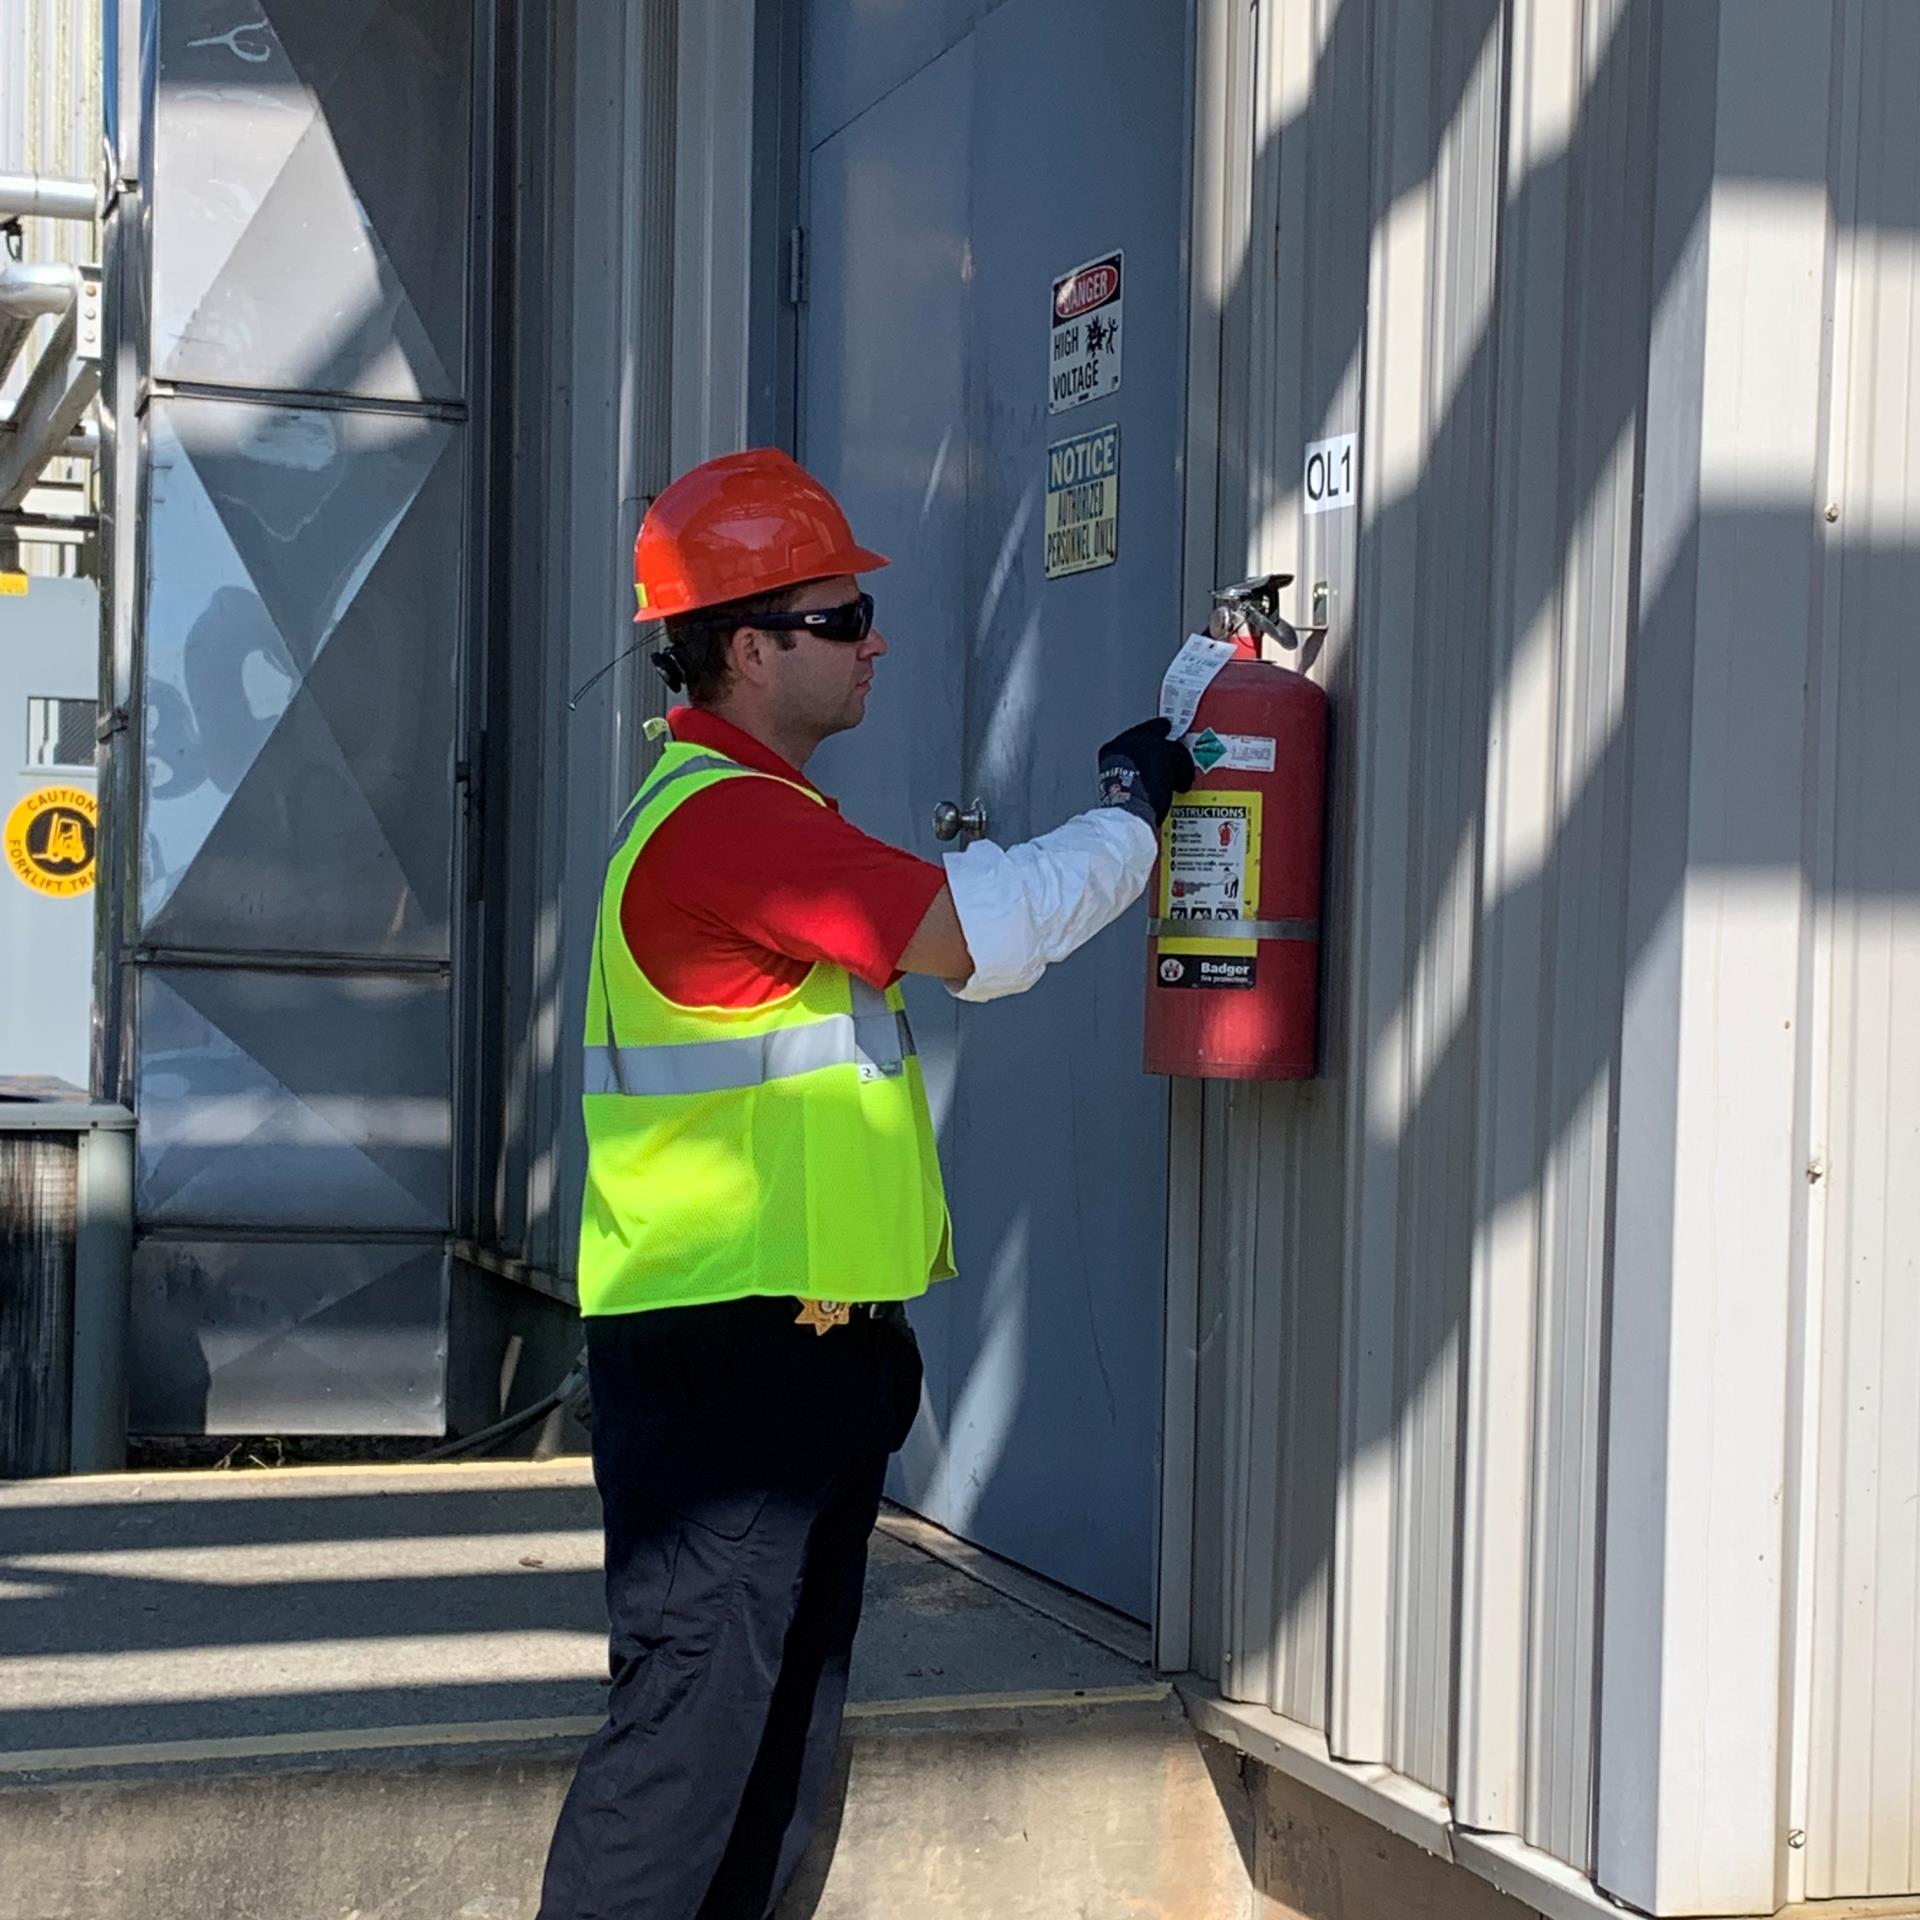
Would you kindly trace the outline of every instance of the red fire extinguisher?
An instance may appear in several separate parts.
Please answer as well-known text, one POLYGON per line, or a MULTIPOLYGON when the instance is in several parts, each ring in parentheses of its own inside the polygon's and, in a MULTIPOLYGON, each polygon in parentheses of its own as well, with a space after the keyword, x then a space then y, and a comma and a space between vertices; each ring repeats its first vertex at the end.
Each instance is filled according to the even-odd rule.
POLYGON ((1214 634, 1234 642, 1236 653, 1205 688, 1186 738, 1201 771, 1192 791, 1175 799, 1150 890, 1145 1067, 1154 1074, 1261 1081, 1312 1078, 1317 1067, 1318 987, 1328 712, 1326 693, 1303 674, 1260 659, 1259 634, 1298 646, 1300 635, 1277 613, 1277 593, 1291 578, 1276 574, 1217 593, 1214 634))

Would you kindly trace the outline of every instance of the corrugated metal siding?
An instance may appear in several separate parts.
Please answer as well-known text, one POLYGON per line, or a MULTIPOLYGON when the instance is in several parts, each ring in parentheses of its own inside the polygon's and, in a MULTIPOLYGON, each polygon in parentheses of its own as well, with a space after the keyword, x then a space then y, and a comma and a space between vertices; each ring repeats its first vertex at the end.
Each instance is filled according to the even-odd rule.
MULTIPOLYGON (((98 172, 102 132, 102 0, 0 0, 0 171, 38 174, 65 179, 93 180, 98 172)), ((35 219, 24 222, 22 257, 29 262, 98 263, 99 255, 97 226, 35 219)), ((42 320, 0 388, 0 419, 7 416, 56 321, 42 320)), ((29 542, 22 547, 23 564, 36 573, 65 574, 75 570, 78 549, 29 542)), ((85 476, 86 462, 55 462, 47 477, 72 484, 85 476)))
MULTIPOLYGON (((1205 1087, 1202 1138, 1200 1419, 1193 1659, 1238 1697, 1269 1702, 1290 1717, 1320 1728, 1327 1718, 1334 1501, 1339 1479, 1338 1378, 1345 1201, 1337 1171, 1344 1154, 1350 1009, 1348 868, 1329 862, 1321 1078, 1305 1086, 1205 1087), (1206 1467, 1221 1447, 1250 1450, 1225 1481, 1206 1467), (1229 1445, 1218 1416, 1229 1387, 1242 1412, 1229 1445), (1251 1211, 1244 1225, 1220 1203, 1231 1194, 1251 1211)), ((1367 116, 1326 112, 1325 100, 1365 93, 1371 55, 1365 8, 1316 3, 1257 9, 1237 58, 1250 87, 1251 137, 1238 156, 1252 240, 1238 257, 1225 312, 1220 578, 1263 568, 1331 578, 1350 597, 1355 555, 1353 515, 1323 516, 1305 523, 1320 544, 1297 564, 1298 469, 1273 451, 1358 425, 1368 273, 1365 249, 1340 243, 1349 230, 1351 183, 1367 177, 1367 116), (1318 276, 1311 290, 1273 269, 1279 235, 1306 234, 1318 276)), ((1351 759, 1334 754, 1332 843, 1351 836, 1355 793, 1351 759)), ((1323 665, 1339 699, 1349 661, 1337 646, 1323 665)))
POLYGON ((1387 471, 1361 529, 1385 568, 1404 569, 1408 646, 1371 649, 1383 673, 1407 676, 1407 812, 1388 831, 1405 831, 1398 990, 1368 1013, 1379 1061, 1392 1060, 1399 1084, 1370 1074, 1367 1127, 1374 1138, 1398 1136, 1399 1242, 1393 1257, 1396 1436, 1394 1664, 1388 1757, 1396 1769, 1444 1792, 1450 1776, 1461 1367, 1465 1343, 1473 1137, 1479 815, 1487 724, 1488 519, 1458 513, 1459 500, 1487 498, 1493 482, 1493 307, 1502 34, 1491 10, 1397 9, 1380 39, 1374 98, 1412 91, 1404 75, 1426 72, 1424 113, 1407 112, 1384 181, 1376 174, 1376 234, 1418 222, 1423 259, 1390 268, 1375 322, 1401 339, 1369 344, 1369 439, 1399 440, 1419 464, 1387 471), (1425 366, 1419 382, 1400 378, 1409 334, 1425 333, 1425 366), (1386 197, 1420 163, 1400 142, 1410 137, 1430 156, 1425 182, 1386 197))
POLYGON ((1827 934, 1827 1079, 1813 1143, 1825 1220, 1819 1244, 1817 1480, 1813 1497, 1812 1672, 1806 1892, 1814 1898, 1902 1893, 1920 1885, 1920 1248, 1920 841, 1920 764, 1912 750, 1920 703, 1914 610, 1920 598, 1920 170, 1920 9, 1872 3, 1844 7, 1835 201, 1841 229, 1837 276, 1834 504, 1838 507, 1826 589, 1833 817, 1819 888, 1827 934))
POLYGON ((1208 1091, 1204 1192, 1232 1200, 1202 1231, 1202 1274, 1232 1358, 1203 1377, 1201 1446, 1226 1445, 1223 1685, 1326 1732, 1336 1756, 1384 1763, 1453 1797, 1462 1822, 1513 1832, 1581 1866, 1589 1852, 1602 1329, 1624 856, 1624 706, 1639 418, 1645 383, 1651 164, 1647 21, 1626 0, 1261 7, 1253 61, 1254 183, 1242 313, 1227 313, 1227 421, 1246 417, 1244 515, 1222 494, 1221 574, 1283 568, 1334 588, 1335 628, 1314 670, 1335 696, 1336 727, 1324 1079, 1306 1087, 1208 1091), (1360 513, 1302 516, 1296 478, 1306 442, 1350 429, 1363 435, 1360 513), (1231 1396, 1218 1441, 1206 1427, 1211 1392, 1231 1396))
POLYGON ((1468 1552, 1525 1607, 1520 1661, 1496 1672, 1497 1615, 1475 1620, 1490 1666, 1469 1661, 1461 1692, 1477 1711, 1463 1732, 1456 1797, 1462 1820, 1511 1828, 1558 1857, 1584 1863, 1589 1849, 1601 1450, 1601 1357, 1612 1161, 1614 1058, 1621 1013, 1628 737, 1624 721, 1636 538, 1637 455, 1646 366, 1652 156, 1648 38, 1642 10, 1604 0, 1578 11, 1538 4, 1517 14, 1510 93, 1517 141, 1523 117, 1530 149, 1510 155, 1501 396, 1504 529, 1498 679, 1513 699, 1494 727, 1487 761, 1490 837, 1482 916, 1501 946, 1481 985, 1483 1005, 1500 1010, 1482 1035, 1475 1307, 1469 1341, 1478 1350, 1509 1334, 1509 1316, 1531 1341, 1530 1382, 1486 1377, 1478 1397, 1486 1450, 1472 1465, 1496 1538, 1468 1536, 1468 1552), (1530 1466, 1524 1501, 1494 1516, 1509 1446, 1530 1466))
POLYGON ((1206 1089, 1201 1133, 1199 1505, 1195 1645, 1232 1695, 1325 1730, 1335 1757, 1378 1762, 1446 1793, 1461 1826, 1512 1834, 1662 1911, 1716 1910, 1775 1880, 1782 1898, 1903 1894, 1920 1882, 1920 1210, 1911 1175, 1920 1123, 1914 632, 1920 568, 1920 13, 1863 0, 1820 14, 1657 9, 1638 0, 1261 3, 1245 50, 1246 244, 1224 311, 1219 576, 1282 569, 1333 588, 1333 631, 1313 667, 1335 699, 1323 1080, 1306 1088, 1206 1089), (1360 511, 1305 517, 1295 479, 1306 442, 1360 434, 1360 511), (1790 1299, 1783 1169, 1795 1045, 1813 1176, 1800 1209, 1805 1287, 1790 1299), (1800 922, 1802 751, 1809 835, 1805 1022, 1789 1020, 1800 922), (1803 676, 1808 527, 1826 536, 1813 672, 1803 676), (1633 1494, 1604 1512, 1608 1404, 1629 1409, 1611 1465, 1633 1494), (1778 1364, 1791 1326, 1801 1384, 1789 1417, 1778 1364), (1831 252, 1831 333, 1805 296, 1831 252), (1603 1677, 1612 1785, 1595 1785, 1603 1677), (1831 440, 1821 522, 1809 448, 1831 440), (1640 1121, 1620 1118, 1626 1071, 1642 1076, 1640 1121))
MULTIPOLYGON (((92 180, 98 171, 102 134, 101 0, 0 0, 0 171, 36 173, 72 180, 92 180)), ((98 258, 92 229, 79 223, 27 221, 25 259, 92 263, 98 258)))

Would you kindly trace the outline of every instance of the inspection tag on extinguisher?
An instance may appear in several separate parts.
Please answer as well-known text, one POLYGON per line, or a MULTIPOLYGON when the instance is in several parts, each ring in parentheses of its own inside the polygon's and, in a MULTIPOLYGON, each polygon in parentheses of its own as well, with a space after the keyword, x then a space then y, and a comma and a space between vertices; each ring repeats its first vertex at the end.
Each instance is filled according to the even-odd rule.
POLYGON ((1168 720, 1173 739, 1187 735, 1200 702, 1210 684, 1233 657, 1236 650, 1232 642, 1213 639, 1203 635, 1189 635, 1163 675, 1158 714, 1168 720))

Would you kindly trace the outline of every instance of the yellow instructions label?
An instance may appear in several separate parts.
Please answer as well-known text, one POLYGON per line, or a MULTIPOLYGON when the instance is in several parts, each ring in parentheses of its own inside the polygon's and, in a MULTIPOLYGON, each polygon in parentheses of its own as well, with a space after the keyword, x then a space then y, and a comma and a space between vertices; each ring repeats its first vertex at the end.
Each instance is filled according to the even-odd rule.
MULTIPOLYGON (((1176 797, 1163 831, 1159 915, 1164 922, 1247 922, 1257 917, 1262 796, 1256 791, 1207 790, 1176 797)), ((1168 986, 1253 987, 1259 942, 1252 938, 1210 934, 1197 927, 1191 932, 1161 933, 1158 943, 1160 982, 1168 986)))
POLYGON ((98 816, 97 799, 91 791, 75 786, 49 786, 28 794, 12 810, 5 823, 4 842, 7 865, 23 884, 44 895, 61 898, 79 896, 91 890, 95 880, 98 816))
POLYGON ((0 597, 25 597, 29 590, 29 576, 23 572, 7 570, 0 570, 0 597))

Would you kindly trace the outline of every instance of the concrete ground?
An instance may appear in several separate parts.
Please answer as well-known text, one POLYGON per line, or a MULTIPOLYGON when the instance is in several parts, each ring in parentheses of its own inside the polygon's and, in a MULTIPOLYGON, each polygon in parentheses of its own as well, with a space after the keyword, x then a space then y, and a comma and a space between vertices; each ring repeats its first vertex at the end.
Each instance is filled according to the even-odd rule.
MULTIPOLYGON (((606 1666, 596 1501, 584 1461, 121 1476, 0 1486, 0 1859, 0 1920, 498 1920, 532 1911, 546 1835, 581 1741, 598 1721, 606 1666)), ((782 1916, 845 1920, 897 1913, 1209 1915, 1246 1912, 1245 1839, 1169 1685, 1149 1671, 1145 1630, 903 1515, 888 1515, 873 1541, 866 1616, 855 1662, 842 1796, 782 1916)))
MULTIPOLYGON (((177 1751, 226 1757, 350 1744, 360 1734, 385 1745, 402 1729, 432 1729, 439 1740, 591 1725, 599 1716, 606 1661, 597 1502, 584 1461, 550 1463, 123 1476, 18 1484, 0 1489, 0 1778, 169 1759, 177 1751)), ((924 1699, 1138 1687, 1146 1682, 1144 1630, 1027 1576, 1023 1588, 1083 1622, 1080 1632, 961 1571, 969 1550, 902 1515, 876 1534, 851 1696, 856 1706, 924 1699)))

